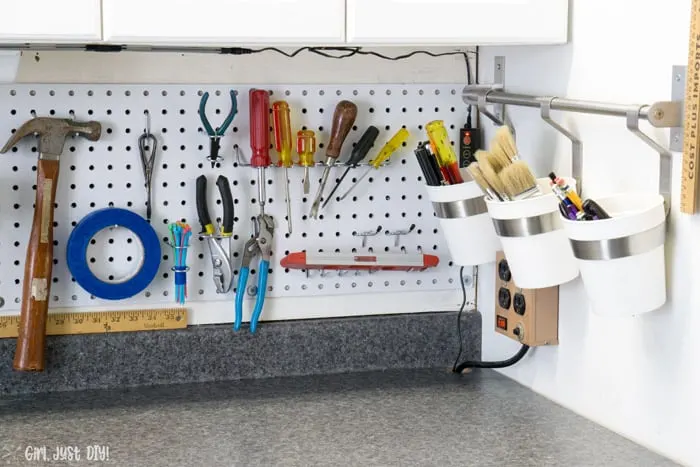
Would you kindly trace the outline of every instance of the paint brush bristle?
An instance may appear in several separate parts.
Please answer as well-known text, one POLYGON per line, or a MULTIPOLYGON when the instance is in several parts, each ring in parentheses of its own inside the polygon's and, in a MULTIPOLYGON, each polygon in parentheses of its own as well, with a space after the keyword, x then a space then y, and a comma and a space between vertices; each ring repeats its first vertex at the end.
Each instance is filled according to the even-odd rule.
POLYGON ((478 162, 472 162, 467 168, 473 179, 481 189, 484 194, 490 198, 494 200, 503 201, 500 197, 489 184, 482 172, 479 166, 478 162))
POLYGON ((489 160, 491 165, 497 173, 500 173, 505 167, 509 166, 513 162, 506 153, 502 147, 496 144, 491 147, 489 151, 489 160))
POLYGON ((529 198, 541 194, 537 185, 537 181, 535 177, 526 162, 522 161, 517 161, 504 169, 499 175, 505 191, 509 198, 513 200, 519 200, 529 198))
POLYGON ((512 161, 517 160, 518 152, 514 137, 509 127, 505 125, 498 128, 492 142, 492 146, 499 146, 508 158, 512 161))
POLYGON ((489 152, 481 150, 476 152, 475 157, 479 165, 480 170, 488 184, 493 190, 499 199, 505 200, 507 197, 504 186, 496 171, 494 169, 490 162, 491 156, 489 152))

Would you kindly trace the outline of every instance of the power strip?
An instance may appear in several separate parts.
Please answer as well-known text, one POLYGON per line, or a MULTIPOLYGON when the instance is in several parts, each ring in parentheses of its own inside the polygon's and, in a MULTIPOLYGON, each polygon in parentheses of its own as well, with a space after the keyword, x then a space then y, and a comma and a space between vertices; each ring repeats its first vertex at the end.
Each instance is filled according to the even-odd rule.
POLYGON ((496 262, 496 297, 495 306, 496 320, 495 331, 528 346, 558 345, 558 313, 559 291, 558 286, 541 289, 524 289, 517 287, 512 279, 507 260, 502 252, 498 252, 496 262))

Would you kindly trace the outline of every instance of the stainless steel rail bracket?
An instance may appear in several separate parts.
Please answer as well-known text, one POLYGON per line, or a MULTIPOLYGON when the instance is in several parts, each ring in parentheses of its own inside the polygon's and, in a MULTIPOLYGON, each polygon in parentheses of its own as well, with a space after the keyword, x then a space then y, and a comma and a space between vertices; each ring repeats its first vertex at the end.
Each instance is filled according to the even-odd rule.
POLYGON ((659 193, 664 197, 666 216, 670 212, 672 184, 672 154, 670 150, 665 148, 639 129, 640 112, 643 106, 636 111, 627 112, 626 125, 628 129, 658 153, 660 158, 659 177, 659 193))
MULTIPOLYGON (((672 101, 684 102, 686 86, 686 66, 673 66, 672 75, 672 101)), ((669 147, 671 151, 678 152, 682 152, 684 143, 683 138, 683 128, 682 123, 670 129, 670 136, 669 147)), ((681 116, 681 123, 683 120, 681 116)))
POLYGON ((551 104, 555 97, 549 97, 541 99, 540 113, 543 120, 571 141, 572 149, 572 177, 576 180, 577 188, 579 194, 583 192, 582 179, 582 151, 583 149, 581 140, 568 130, 551 118, 551 104))
POLYGON ((494 104, 492 112, 489 108, 486 99, 489 93, 494 90, 500 90, 504 89, 505 81, 505 56, 497 56, 494 60, 494 84, 475 84, 467 85, 464 90, 465 92, 469 90, 484 92, 480 94, 477 101, 477 107, 480 113, 495 124, 499 126, 506 124, 505 104, 494 104))

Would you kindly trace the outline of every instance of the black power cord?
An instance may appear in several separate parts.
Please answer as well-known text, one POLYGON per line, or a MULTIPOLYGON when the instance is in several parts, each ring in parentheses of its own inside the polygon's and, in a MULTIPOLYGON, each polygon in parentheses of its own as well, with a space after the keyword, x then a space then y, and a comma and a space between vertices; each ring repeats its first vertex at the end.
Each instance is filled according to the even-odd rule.
POLYGON ((484 368, 495 369, 508 367, 517 363, 526 355, 530 348, 528 345, 523 344, 517 353, 512 357, 506 360, 489 362, 487 361, 465 361, 459 364, 457 363, 461 357, 463 350, 461 323, 461 318, 466 305, 466 292, 463 275, 464 265, 460 269, 460 280, 462 289, 463 299, 457 318, 457 327, 459 339, 459 350, 452 369, 453 373, 461 373, 468 368, 484 368))
POLYGON ((460 266, 460 278, 462 293, 463 298, 461 306, 457 316, 457 326, 459 342, 459 350, 455 359, 453 366, 452 371, 455 372, 463 351, 463 341, 461 325, 461 321, 462 315, 466 306, 466 290, 464 282, 463 277, 464 266, 460 266))
POLYGON ((266 47, 258 49, 240 48, 236 48, 222 49, 221 53, 238 55, 262 53, 265 52, 275 52, 289 58, 293 58, 303 52, 309 52, 326 58, 335 59, 340 59, 349 58, 355 56, 372 56, 386 60, 395 61, 407 59, 417 55, 426 55, 435 58, 447 56, 461 55, 464 58, 467 71, 467 84, 472 84, 472 74, 471 65, 469 59, 469 53, 476 55, 478 52, 469 51, 432 52, 425 50, 415 50, 402 55, 390 56, 371 50, 364 50, 360 47, 315 47, 305 46, 291 52, 287 52, 276 47, 266 47))

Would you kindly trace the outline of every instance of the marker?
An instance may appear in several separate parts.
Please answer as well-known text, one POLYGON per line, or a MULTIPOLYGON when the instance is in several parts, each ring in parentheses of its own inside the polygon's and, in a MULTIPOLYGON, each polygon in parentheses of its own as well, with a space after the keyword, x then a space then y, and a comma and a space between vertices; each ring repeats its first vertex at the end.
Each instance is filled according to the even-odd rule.
POLYGON ((571 189, 564 179, 556 176, 554 172, 550 172, 549 177, 554 185, 558 186, 560 188, 579 210, 583 211, 583 203, 580 197, 576 193, 573 189, 571 189))

